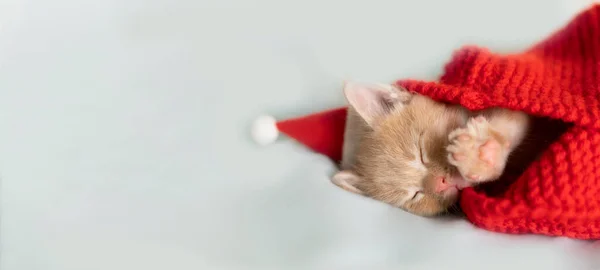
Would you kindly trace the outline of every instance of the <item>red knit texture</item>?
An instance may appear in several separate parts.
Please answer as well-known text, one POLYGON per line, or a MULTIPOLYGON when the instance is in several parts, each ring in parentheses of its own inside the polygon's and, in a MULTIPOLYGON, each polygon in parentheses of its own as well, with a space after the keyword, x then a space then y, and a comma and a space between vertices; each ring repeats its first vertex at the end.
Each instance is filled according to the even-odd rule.
POLYGON ((550 118, 570 124, 569 128, 547 147, 536 160, 531 163, 525 172, 510 179, 500 179, 511 183, 505 190, 464 189, 459 203, 468 220, 477 226, 492 231, 517 234, 529 233, 585 239, 600 239, 600 120, 600 5, 595 5, 575 17, 571 22, 542 42, 519 54, 499 55, 478 47, 466 47, 458 51, 446 66, 445 71, 439 82, 428 82, 409 80, 397 81, 398 84, 412 91, 429 96, 439 101, 461 105, 473 111, 497 106, 525 112, 533 116, 550 118))

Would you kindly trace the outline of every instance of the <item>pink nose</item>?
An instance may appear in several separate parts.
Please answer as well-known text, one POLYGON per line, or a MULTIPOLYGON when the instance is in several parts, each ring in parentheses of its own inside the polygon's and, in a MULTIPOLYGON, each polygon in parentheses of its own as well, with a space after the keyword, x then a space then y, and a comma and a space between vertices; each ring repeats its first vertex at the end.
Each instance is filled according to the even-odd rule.
POLYGON ((446 178, 443 176, 439 176, 435 178, 435 191, 438 193, 444 192, 446 190, 456 185, 453 184, 448 182, 446 178))

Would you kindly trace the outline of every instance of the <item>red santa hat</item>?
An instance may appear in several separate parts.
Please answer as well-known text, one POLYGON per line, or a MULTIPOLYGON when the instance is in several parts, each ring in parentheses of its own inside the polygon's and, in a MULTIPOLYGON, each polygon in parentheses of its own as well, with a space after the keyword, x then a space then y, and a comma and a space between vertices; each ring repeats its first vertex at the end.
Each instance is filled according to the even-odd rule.
POLYGON ((268 115, 264 115, 257 118, 253 123, 251 133, 254 140, 261 145, 267 145, 274 142, 278 137, 280 132, 286 135, 316 152, 324 155, 336 162, 341 161, 347 108, 343 107, 294 118, 278 121, 272 116, 268 115))

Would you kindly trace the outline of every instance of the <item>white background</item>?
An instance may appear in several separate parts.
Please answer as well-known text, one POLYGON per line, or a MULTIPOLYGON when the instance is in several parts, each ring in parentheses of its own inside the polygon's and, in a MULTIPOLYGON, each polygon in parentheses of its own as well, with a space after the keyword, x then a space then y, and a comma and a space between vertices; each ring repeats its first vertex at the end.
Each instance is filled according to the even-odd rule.
POLYGON ((454 49, 471 42, 503 52, 522 49, 563 25, 588 1, 554 0, 476 0, 366 1, 322 0, 285 1, 265 0, 0 0, 0 163, 1 168, 0 270, 108 269, 431 269, 588 269, 600 252, 589 248, 589 242, 536 236, 510 236, 479 230, 463 220, 427 220, 338 189, 327 180, 336 169, 330 161, 285 138, 268 147, 256 147, 249 138, 249 125, 257 114, 268 113, 284 119, 342 105, 340 80, 387 81, 401 78, 434 79, 454 49))

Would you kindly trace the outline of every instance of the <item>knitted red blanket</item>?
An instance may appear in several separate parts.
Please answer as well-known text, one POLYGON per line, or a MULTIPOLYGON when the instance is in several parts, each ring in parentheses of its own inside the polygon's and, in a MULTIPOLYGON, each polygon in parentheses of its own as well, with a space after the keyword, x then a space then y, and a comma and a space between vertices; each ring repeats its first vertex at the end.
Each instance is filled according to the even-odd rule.
POLYGON ((396 82, 401 86, 440 101, 459 104, 473 111, 497 106, 525 112, 533 116, 551 118, 570 125, 566 132, 560 134, 523 173, 511 179, 500 179, 511 184, 504 190, 478 190, 471 188, 463 190, 460 204, 469 221, 480 227, 493 231, 509 233, 532 233, 586 239, 600 239, 600 123, 599 119, 600 111, 600 5, 596 5, 577 16, 567 25, 544 41, 519 54, 503 55, 495 54, 483 48, 467 47, 458 51, 446 66, 444 74, 438 82, 428 82, 405 80, 396 82))

